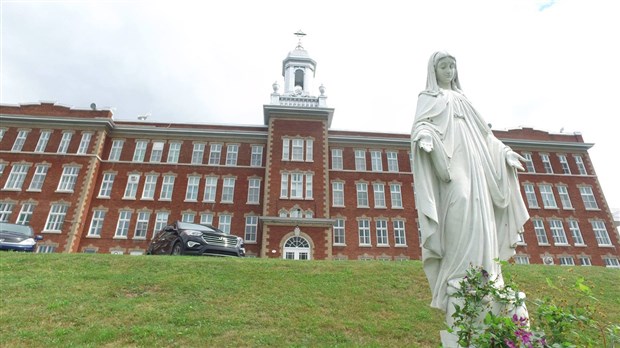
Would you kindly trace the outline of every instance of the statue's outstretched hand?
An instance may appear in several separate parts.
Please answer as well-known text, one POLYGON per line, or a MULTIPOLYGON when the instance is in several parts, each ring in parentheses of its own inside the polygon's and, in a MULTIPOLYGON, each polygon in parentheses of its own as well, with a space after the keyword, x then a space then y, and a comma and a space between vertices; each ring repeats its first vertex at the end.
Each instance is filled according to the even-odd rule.
POLYGON ((414 142, 417 142, 419 147, 425 151, 429 153, 433 150, 433 142, 431 133, 427 130, 421 130, 414 139, 414 142))
POLYGON ((522 161, 526 161, 526 159, 517 153, 511 150, 507 152, 506 159, 506 160, 508 164, 512 167, 523 171, 525 170, 521 162, 522 161))

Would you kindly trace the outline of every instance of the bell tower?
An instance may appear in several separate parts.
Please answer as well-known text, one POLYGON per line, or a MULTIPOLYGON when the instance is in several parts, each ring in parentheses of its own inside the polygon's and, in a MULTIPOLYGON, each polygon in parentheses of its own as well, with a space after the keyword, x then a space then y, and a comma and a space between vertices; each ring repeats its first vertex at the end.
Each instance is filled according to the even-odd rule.
POLYGON ((262 234, 261 257, 273 257, 291 259, 330 259, 332 255, 332 229, 334 221, 330 216, 328 134, 334 110, 326 105, 325 87, 319 86, 319 96, 313 93, 312 86, 315 75, 316 63, 302 46, 301 40, 305 35, 301 30, 295 33, 299 41, 294 50, 290 51, 282 63, 282 74, 284 78, 284 90, 281 94, 278 82, 274 83, 270 104, 263 106, 265 124, 268 128, 267 150, 263 206, 263 212, 260 218, 262 234))

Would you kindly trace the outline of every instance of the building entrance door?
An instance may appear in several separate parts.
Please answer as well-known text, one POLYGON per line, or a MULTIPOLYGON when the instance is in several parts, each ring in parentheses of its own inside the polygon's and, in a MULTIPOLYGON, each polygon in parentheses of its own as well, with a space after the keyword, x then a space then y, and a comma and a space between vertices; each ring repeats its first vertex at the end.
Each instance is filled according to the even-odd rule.
POLYGON ((283 256, 284 259, 297 260, 309 260, 311 255, 310 251, 311 251, 309 242, 305 238, 297 236, 295 236, 288 239, 284 245, 283 256))

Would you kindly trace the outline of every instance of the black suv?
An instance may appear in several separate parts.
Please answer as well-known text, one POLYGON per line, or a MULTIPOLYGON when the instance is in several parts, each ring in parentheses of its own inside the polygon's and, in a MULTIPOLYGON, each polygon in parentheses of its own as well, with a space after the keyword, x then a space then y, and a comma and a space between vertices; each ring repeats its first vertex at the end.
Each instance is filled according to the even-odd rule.
POLYGON ((195 255, 205 255, 228 256, 245 257, 245 251, 244 243, 242 238, 234 235, 228 234, 212 226, 177 221, 162 229, 152 240, 147 250, 146 254, 195 255))

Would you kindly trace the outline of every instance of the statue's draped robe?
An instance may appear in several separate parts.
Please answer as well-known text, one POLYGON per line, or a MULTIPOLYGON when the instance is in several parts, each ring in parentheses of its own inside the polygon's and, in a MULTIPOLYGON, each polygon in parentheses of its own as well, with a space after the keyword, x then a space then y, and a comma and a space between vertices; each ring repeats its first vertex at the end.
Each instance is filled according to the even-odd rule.
POLYGON ((420 93, 412 134, 413 141, 421 130, 431 131, 434 149, 429 153, 420 148, 417 142, 412 142, 413 168, 417 207, 422 240, 422 254, 425 270, 432 292, 431 306, 446 311, 448 300, 447 289, 449 281, 457 282, 464 277, 469 266, 481 266, 494 278, 501 278, 501 271, 496 259, 507 260, 514 254, 514 249, 523 225, 529 217, 520 192, 516 170, 507 164, 506 156, 510 149, 494 136, 491 130, 463 94, 452 90, 442 90, 438 93, 420 93))

